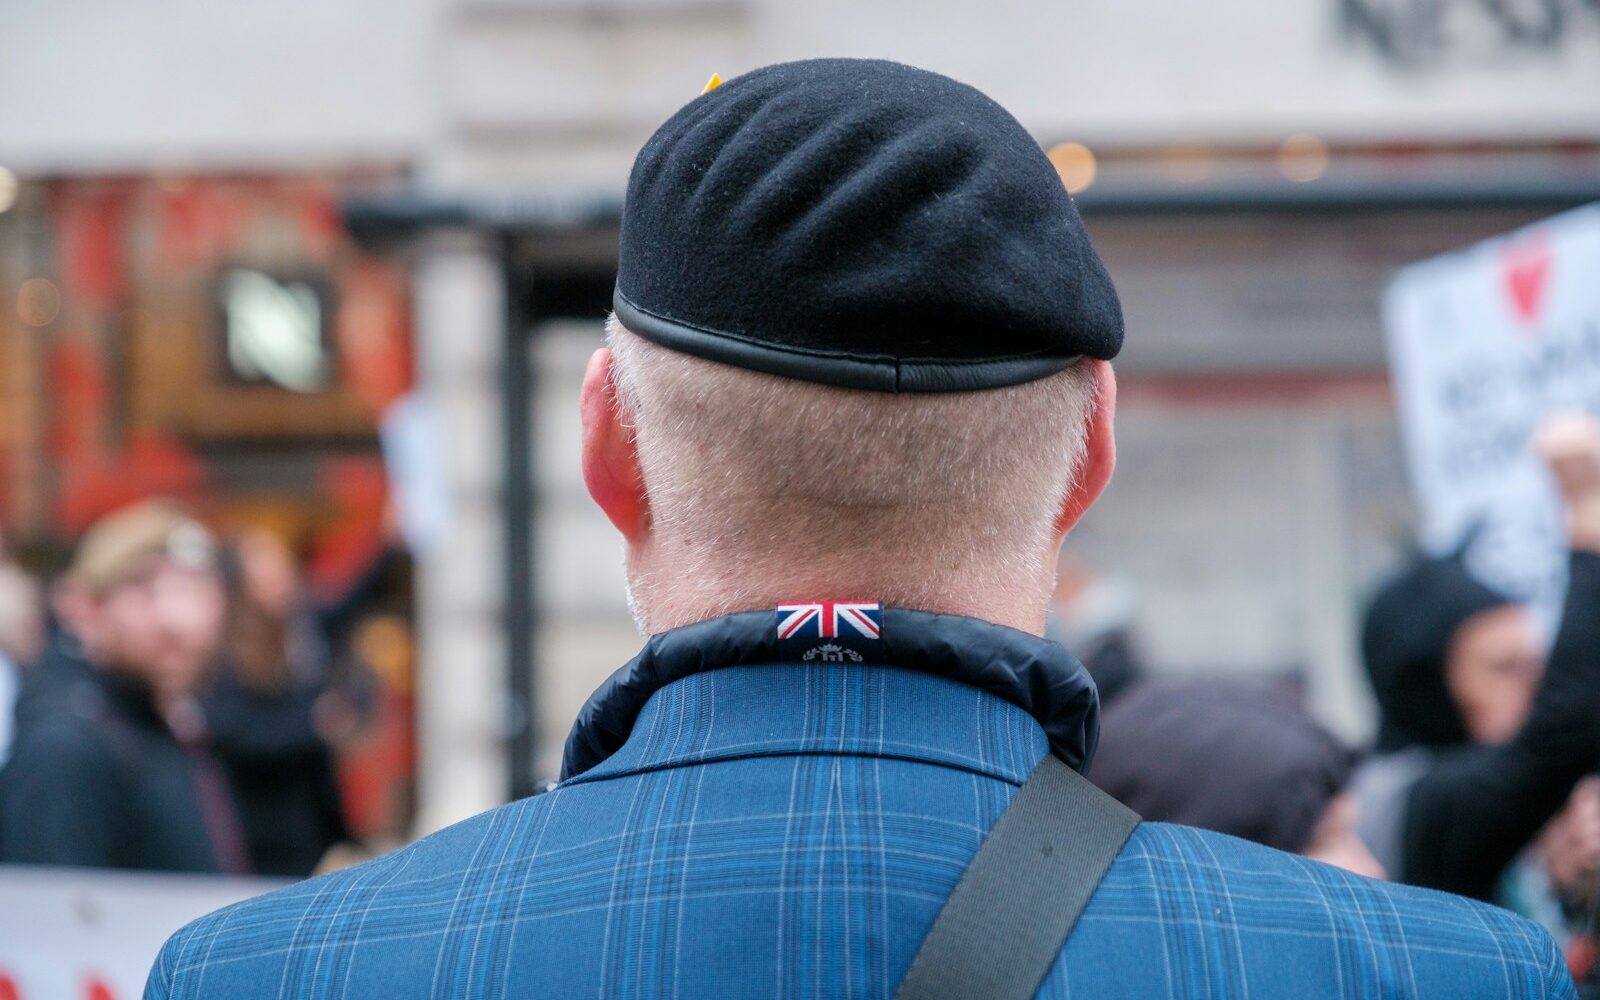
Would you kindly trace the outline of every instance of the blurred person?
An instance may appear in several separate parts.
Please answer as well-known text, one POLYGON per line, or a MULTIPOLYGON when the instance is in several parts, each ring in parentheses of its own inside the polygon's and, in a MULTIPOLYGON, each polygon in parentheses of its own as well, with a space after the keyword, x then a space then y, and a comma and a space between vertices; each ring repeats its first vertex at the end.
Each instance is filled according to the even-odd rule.
POLYGON ((1105 710, 1090 780, 1147 819, 1213 830, 1334 865, 1375 879, 1386 875, 1356 833, 1356 803, 1348 788, 1358 755, 1304 713, 1240 683, 1218 678, 1149 680, 1136 685, 1105 710))
POLYGON ((1600 793, 1600 776, 1588 775, 1579 782, 1562 811, 1541 833, 1533 849, 1539 866, 1562 897, 1582 907, 1591 908, 1597 903, 1596 894, 1600 889, 1600 793))
POLYGON ((228 568, 229 598, 228 627, 217 676, 205 694, 204 705, 219 754, 226 762, 254 869, 265 875, 309 876, 329 849, 347 839, 331 743, 346 731, 353 712, 344 706, 344 692, 329 690, 331 648, 303 591, 293 553, 275 533, 252 529, 237 538, 228 568))
POLYGON ((648 642, 579 713, 556 789, 481 815, 378 860, 221 910, 177 932, 156 960, 147 997, 492 996, 878 997, 907 996, 1330 996, 1571 997, 1573 988, 1546 933, 1507 912, 1455 897, 1389 885, 1213 832, 1138 820, 1083 779, 1099 728, 1094 684, 1068 652, 1042 637, 1061 540, 1102 491, 1114 468, 1112 358, 1123 339, 1119 302, 1053 166, 1022 125, 978 91, 927 71, 875 60, 811 60, 767 67, 707 89, 645 143, 629 181, 609 342, 591 357, 582 392, 582 472, 591 495, 623 537, 631 604, 648 642))
POLYGON ((1495 901, 1542 924, 1563 947, 1571 969, 1580 986, 1580 995, 1587 996, 1595 992, 1600 952, 1597 948, 1597 893, 1600 889, 1600 777, 1588 775, 1577 784, 1563 809, 1539 833, 1533 843, 1514 860, 1496 886, 1495 901))
POLYGON ((166 501, 139 503, 106 516, 86 533, 62 584, 59 601, 65 634, 71 641, 29 714, 20 718, 14 755, 0 775, 0 858, 13 863, 239 873, 251 870, 233 798, 195 697, 219 644, 225 604, 211 536, 199 522, 166 501))
POLYGON ((335 586, 313 587, 303 569, 309 553, 272 531, 248 530, 236 539, 241 584, 246 584, 250 603, 258 610, 255 646, 264 633, 277 633, 284 647, 285 664, 295 689, 311 698, 314 730, 333 753, 341 798, 341 826, 352 836, 392 840, 409 826, 403 791, 394 797, 413 770, 404 758, 409 753, 411 717, 409 677, 396 676, 392 647, 365 641, 374 623, 393 615, 384 600, 395 571, 406 559, 392 505, 382 516, 380 543, 352 575, 335 586))
POLYGON ((1134 589, 1127 581, 1095 572, 1093 568, 1064 551, 1059 563, 1053 599, 1045 635, 1070 649, 1086 667, 1097 688, 1102 706, 1109 704, 1146 675, 1145 666, 1133 634, 1135 611, 1134 589))
POLYGON ((14 734, 15 710, 24 672, 39 656, 44 644, 44 617, 38 584, 25 570, 6 559, 0 546, 0 768, 8 759, 14 734))
POLYGON ((1560 417, 1544 424, 1534 442, 1555 476, 1566 510, 1571 554, 1569 584, 1559 628, 1546 667, 1538 627, 1529 609, 1472 578, 1460 554, 1421 560, 1377 591, 1363 626, 1362 653, 1382 715, 1375 752, 1355 776, 1363 839, 1394 879, 1488 899, 1504 869, 1562 807, 1578 782, 1600 762, 1600 425, 1588 417, 1560 417))
POLYGON ((267 529, 253 529, 242 532, 234 543, 243 596, 282 632, 288 669, 298 682, 322 685, 334 680, 357 623, 371 611, 387 577, 404 555, 391 508, 384 513, 382 543, 346 584, 333 593, 319 596, 309 587, 301 568, 303 558, 281 536, 267 529))

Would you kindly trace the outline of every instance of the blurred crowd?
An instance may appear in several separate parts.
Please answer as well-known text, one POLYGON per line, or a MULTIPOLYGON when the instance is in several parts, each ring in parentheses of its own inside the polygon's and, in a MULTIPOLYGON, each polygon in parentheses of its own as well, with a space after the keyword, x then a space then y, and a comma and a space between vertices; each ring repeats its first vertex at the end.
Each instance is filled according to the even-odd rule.
POLYGON ((1590 994, 1596 990, 1596 925, 1600 918, 1600 659, 1600 424, 1582 415, 1558 415, 1544 422, 1534 443, 1561 491, 1571 552, 1567 598, 1553 641, 1546 641, 1530 608, 1476 580, 1462 550, 1442 556, 1417 556, 1369 598, 1360 638, 1362 658, 1380 713, 1376 742, 1365 749, 1350 748, 1311 718, 1284 684, 1252 686, 1227 678, 1162 676, 1144 666, 1132 629, 1132 605, 1123 588, 1068 560, 1060 576, 1053 628, 1098 680, 1104 707, 1100 746, 1089 777, 1144 817, 1217 830, 1357 872, 1494 901, 1541 923, 1564 945, 1574 975, 1590 994))
MULTIPOLYGON (((1064 556, 1050 629, 1096 677, 1104 708, 1101 743, 1089 777, 1145 817, 1213 829, 1355 871, 1495 901, 1541 922, 1561 940, 1580 979, 1593 972, 1600 878, 1600 715, 1593 710, 1600 685, 1600 424, 1585 416, 1547 420, 1535 442, 1565 503, 1571 553, 1568 600, 1553 642, 1546 641, 1528 608, 1473 578, 1462 553, 1415 557, 1369 599, 1359 643, 1380 716, 1376 740, 1369 748, 1350 748, 1306 714, 1292 685, 1250 685, 1235 678, 1173 676, 1147 666, 1135 635, 1132 588, 1064 556)), ((338 758, 373 720, 373 684, 351 651, 351 629, 395 556, 386 549, 332 601, 314 599, 292 549, 269 530, 237 531, 224 542, 196 516, 170 501, 150 500, 113 512, 86 531, 65 571, 45 589, 0 548, 0 855, 3 862, 299 877, 357 855, 338 778, 338 758)))
POLYGON ((379 707, 372 676, 352 648, 353 628, 396 556, 386 548, 332 602, 317 599, 303 578, 299 558, 279 535, 265 529, 243 529, 222 542, 208 525, 176 503, 156 498, 116 510, 93 525, 78 543, 69 566, 45 589, 0 549, 0 853, 0 862, 303 877, 355 850, 339 774, 340 759, 368 735, 379 707))

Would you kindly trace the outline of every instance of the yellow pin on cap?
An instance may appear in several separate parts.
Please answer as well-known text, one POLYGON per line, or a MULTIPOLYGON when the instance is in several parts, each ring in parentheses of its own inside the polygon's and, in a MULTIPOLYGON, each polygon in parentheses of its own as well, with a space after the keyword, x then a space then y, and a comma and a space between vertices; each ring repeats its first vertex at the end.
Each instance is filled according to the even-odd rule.
POLYGON ((722 85, 722 80, 719 74, 714 72, 710 77, 704 87, 701 93, 703 95, 716 89, 722 85))

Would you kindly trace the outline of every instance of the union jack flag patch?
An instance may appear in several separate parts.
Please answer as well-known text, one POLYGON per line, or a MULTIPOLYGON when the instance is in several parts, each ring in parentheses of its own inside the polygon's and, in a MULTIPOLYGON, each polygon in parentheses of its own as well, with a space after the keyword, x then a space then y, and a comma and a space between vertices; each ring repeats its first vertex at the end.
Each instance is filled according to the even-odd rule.
POLYGON ((780 654, 787 659, 798 659, 811 662, 881 662, 882 608, 879 602, 845 601, 824 601, 820 602, 778 605, 776 609, 776 636, 780 654))

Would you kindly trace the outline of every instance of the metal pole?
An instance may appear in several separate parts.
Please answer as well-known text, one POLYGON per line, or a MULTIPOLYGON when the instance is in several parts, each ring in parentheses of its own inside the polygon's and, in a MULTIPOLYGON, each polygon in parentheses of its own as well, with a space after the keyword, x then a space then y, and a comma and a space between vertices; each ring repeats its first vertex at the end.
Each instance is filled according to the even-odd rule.
POLYGON ((513 259, 514 237, 503 233, 500 240, 501 263, 504 269, 505 307, 502 385, 504 460, 503 506, 505 521, 505 619, 509 692, 508 731, 510 794, 514 799, 529 796, 535 791, 534 761, 537 731, 535 680, 535 645, 537 624, 534 600, 535 543, 533 526, 537 503, 533 482, 534 470, 533 437, 529 424, 531 405, 529 346, 533 337, 529 282, 518 271, 513 259))

